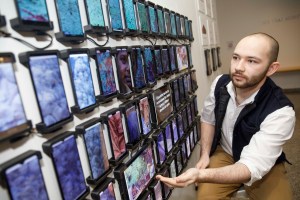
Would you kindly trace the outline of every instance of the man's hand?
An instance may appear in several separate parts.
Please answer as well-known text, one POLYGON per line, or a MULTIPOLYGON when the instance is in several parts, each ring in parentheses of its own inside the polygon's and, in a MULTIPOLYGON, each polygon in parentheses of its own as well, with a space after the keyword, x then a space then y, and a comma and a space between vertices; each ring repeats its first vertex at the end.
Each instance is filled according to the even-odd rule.
POLYGON ((197 182, 197 181, 199 177, 200 170, 196 168, 191 168, 179 176, 174 178, 170 178, 161 176, 162 175, 157 175, 156 178, 157 179, 165 183, 168 187, 172 188, 174 187, 178 188, 182 188, 187 186, 193 183, 197 182))
POLYGON ((210 159, 208 155, 204 155, 202 156, 201 157, 199 161, 198 161, 195 167, 198 169, 203 169, 207 168, 210 162, 210 159))

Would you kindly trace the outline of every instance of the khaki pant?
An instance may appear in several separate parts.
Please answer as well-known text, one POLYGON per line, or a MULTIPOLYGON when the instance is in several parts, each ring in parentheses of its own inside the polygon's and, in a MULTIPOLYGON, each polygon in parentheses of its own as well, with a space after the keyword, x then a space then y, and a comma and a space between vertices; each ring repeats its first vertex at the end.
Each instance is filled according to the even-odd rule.
MULTIPOLYGON (((244 186, 247 193, 251 199, 258 200, 292 200, 292 193, 291 189, 286 173, 285 167, 283 163, 275 165, 268 174, 265 175, 261 180, 257 181, 250 186, 244 186)), ((207 200, 226 199, 230 199, 233 193, 237 191, 243 184, 218 184, 202 183, 198 185, 198 200, 207 200)), ((210 163, 209 168, 216 168, 226 166, 234 163, 233 157, 228 154, 219 146, 218 146, 217 150, 210 159, 210 163)))

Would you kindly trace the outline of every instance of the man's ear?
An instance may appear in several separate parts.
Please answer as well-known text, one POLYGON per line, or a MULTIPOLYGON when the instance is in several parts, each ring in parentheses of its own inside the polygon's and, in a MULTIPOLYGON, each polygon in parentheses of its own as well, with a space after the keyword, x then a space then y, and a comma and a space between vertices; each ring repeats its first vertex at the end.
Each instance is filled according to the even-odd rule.
POLYGON ((275 62, 271 63, 271 64, 268 69, 266 76, 270 76, 274 74, 279 68, 280 67, 280 63, 278 62, 275 62))

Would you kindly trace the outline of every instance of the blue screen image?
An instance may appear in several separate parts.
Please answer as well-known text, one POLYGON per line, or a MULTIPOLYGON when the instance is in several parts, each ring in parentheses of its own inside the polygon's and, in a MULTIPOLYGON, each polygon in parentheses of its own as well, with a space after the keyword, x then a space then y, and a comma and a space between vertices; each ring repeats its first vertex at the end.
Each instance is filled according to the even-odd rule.
POLYGON ((157 138, 157 147, 159 155, 159 160, 161 165, 162 164, 166 158, 166 154, 164 141, 164 137, 163 132, 160 132, 157 138))
POLYGON ((7 169, 5 172, 7 179, 10 192, 13 200, 18 200, 20 199, 25 200, 38 199, 43 200, 47 200, 48 196, 44 182, 43 176, 40 167, 39 161, 37 155, 33 155, 25 160, 23 164, 19 163, 7 169))
POLYGON ((89 22, 92 26, 99 27, 104 27, 105 25, 105 24, 102 7, 101 0, 85 0, 87 9, 86 10, 86 11, 88 15, 89 22))
POLYGON ((178 132, 176 119, 175 117, 172 121, 172 126, 173 134, 174 142, 175 144, 178 140, 178 132))
POLYGON ((161 51, 159 50, 154 50, 155 58, 156 66, 157 70, 157 74, 159 75, 163 74, 163 69, 161 55, 161 51))
POLYGON ((147 79, 150 84, 155 82, 155 77, 154 66, 154 62, 153 55, 150 48, 145 48, 144 55, 145 53, 145 63, 147 71, 147 79))
POLYGON ((146 85, 145 74, 142 60, 142 56, 141 49, 139 48, 135 48, 133 49, 131 54, 132 58, 131 63, 132 67, 132 71, 134 79, 135 87, 139 89, 145 87, 146 85))
POLYGON ((185 24, 183 23, 185 23, 184 18, 182 15, 180 18, 181 29, 182 31, 182 35, 185 36, 186 34, 185 24))
POLYGON ((122 20, 120 6, 119 0, 108 0, 109 12, 111 23, 112 29, 118 31, 123 30, 122 20))
POLYGON ((169 50, 170 56, 171 67, 171 71, 175 71, 176 69, 176 65, 175 61, 176 63, 175 58, 174 48, 172 45, 169 50))
POLYGON ((141 3, 136 4, 138 5, 138 11, 140 23, 141 30, 144 32, 148 32, 149 30, 148 20, 146 10, 145 5, 141 3))
POLYGON ((124 11, 125 17, 126 25, 129 30, 137 30, 136 18, 135 13, 133 1, 129 0, 123 0, 124 11))
POLYGON ((74 135, 71 135, 64 140, 53 144, 52 148, 52 153, 53 159, 57 174, 63 197, 66 200, 71 200, 76 199, 82 195, 86 190, 85 181, 81 164, 77 147, 74 135))
POLYGON ((50 22, 48 14, 47 7, 45 0, 34 0, 36 1, 28 0, 17 0, 18 10, 20 14, 20 16, 22 20, 40 22, 50 22))
POLYGON ((177 35, 176 30, 176 26, 175 17, 174 13, 171 13, 170 15, 171 29, 171 33, 174 37, 175 36, 177 35))
POLYGON ((134 105, 126 110, 126 114, 127 122, 129 141, 130 143, 134 143, 138 141, 140 137, 140 133, 138 117, 136 108, 134 105))
POLYGON ((91 171, 92 173, 92 178, 95 179, 99 178, 102 175, 109 169, 109 165, 106 147, 101 125, 100 123, 97 123, 92 126, 86 129, 86 133, 84 135, 85 143, 89 159, 91 171))
POLYGON ((115 93, 117 91, 114 74, 113 66, 112 61, 112 57, 109 50, 108 50, 104 52, 98 51, 96 52, 97 60, 97 68, 98 66, 100 81, 99 79, 100 84, 100 88, 101 92, 103 95, 107 95, 115 93))
POLYGON ((170 71, 169 63, 169 59, 168 50, 166 49, 162 49, 162 62, 163 70, 165 73, 170 71))
POLYGON ((9 129, 20 125, 25 123, 27 121, 21 98, 15 77, 12 63, 0 63, 0 133, 5 131, 9 129))
POLYGON ((70 36, 81 36, 85 35, 83 33, 81 21, 79 8, 77 0, 56 0, 57 11, 61 30, 65 35, 70 36))
POLYGON ((178 35, 182 35, 181 26, 180 18, 177 14, 176 17, 176 28, 178 35))
POLYGON ((158 23, 158 25, 160 33, 165 33, 165 29, 164 18, 162 10, 158 9, 157 8, 158 23))
POLYGON ((89 59, 87 54, 71 54, 69 58, 69 60, 71 71, 73 83, 74 84, 77 101, 80 109, 83 109, 95 104, 96 104, 96 101, 94 89, 92 78, 91 71, 89 63, 89 59))
POLYGON ((58 59, 56 55, 43 55, 41 56, 31 56, 29 59, 29 63, 31 72, 38 101, 41 112, 42 118, 46 126, 49 126, 68 118, 70 114, 67 101, 65 92, 59 67, 58 59))
POLYGON ((149 7, 149 15, 150 21, 151 31, 155 33, 158 33, 158 28, 157 17, 155 13, 155 9, 153 7, 149 7))
POLYGON ((186 36, 189 36, 190 34, 189 28, 189 24, 188 19, 185 19, 185 30, 186 36))
POLYGON ((181 138, 184 134, 184 130, 182 121, 182 117, 181 114, 178 114, 177 117, 177 122, 179 137, 181 138))
POLYGON ((111 182, 106 189, 100 193, 100 199, 103 200, 101 199, 106 200, 116 200, 114 190, 113 185, 111 182))
POLYGON ((172 128, 170 122, 165 128, 165 133, 167 148, 167 150, 169 153, 172 148, 172 143, 171 128, 172 128))

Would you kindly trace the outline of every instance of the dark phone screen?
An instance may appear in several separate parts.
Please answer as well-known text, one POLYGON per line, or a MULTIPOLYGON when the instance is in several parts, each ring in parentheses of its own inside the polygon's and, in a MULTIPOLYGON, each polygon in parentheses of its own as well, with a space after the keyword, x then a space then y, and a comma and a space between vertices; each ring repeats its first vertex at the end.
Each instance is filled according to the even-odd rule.
POLYGON ((133 48, 131 54, 131 60, 132 70, 135 87, 139 89, 144 88, 146 85, 145 74, 142 57, 142 53, 140 48, 133 48))
POLYGON ((154 59, 151 48, 145 48, 144 52, 145 60, 145 64, 147 72, 147 80, 149 84, 153 84, 156 81, 155 76, 155 64, 154 59))
POLYGON ((169 60, 168 49, 162 49, 162 64, 164 73, 166 73, 170 72, 169 60))
POLYGON ((70 117, 70 114, 65 92, 60 71, 59 66, 57 55, 43 55, 39 56, 30 56, 29 59, 30 70, 31 72, 34 85, 43 121, 47 127, 59 122, 70 117))
POLYGON ((137 5, 139 17, 141 31, 146 32, 150 31, 149 30, 148 18, 147 16, 145 4, 141 3, 138 2, 137 5))
POLYGON ((118 73, 119 85, 120 93, 124 94, 131 93, 132 91, 132 79, 130 69, 129 59, 129 55, 126 49, 117 49, 116 60, 117 65, 118 69, 118 73))
POLYGON ((157 9, 157 13, 158 21, 159 32, 163 34, 165 33, 165 25, 163 11, 161 9, 157 9))
POLYGON ((162 75, 163 73, 163 69, 162 62, 161 53, 160 49, 156 49, 154 50, 156 65, 157 73, 158 75, 162 75))
POLYGON ((139 141, 140 137, 140 130, 139 125, 138 114, 135 106, 132 106, 126 110, 126 114, 128 131, 128 139, 129 143, 137 143, 139 141))

